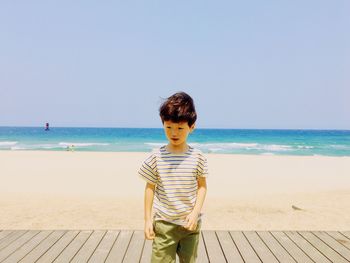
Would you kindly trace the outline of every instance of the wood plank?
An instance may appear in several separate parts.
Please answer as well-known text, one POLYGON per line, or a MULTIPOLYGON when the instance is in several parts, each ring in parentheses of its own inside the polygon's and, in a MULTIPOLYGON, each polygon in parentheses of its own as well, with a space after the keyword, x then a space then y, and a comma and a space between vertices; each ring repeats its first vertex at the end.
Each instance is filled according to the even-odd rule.
POLYGON ((139 262, 141 257, 142 251, 144 245, 145 239, 144 235, 144 231, 136 230, 135 230, 132 237, 129 245, 124 258, 123 262, 128 263, 128 262, 132 263, 135 262, 139 262))
POLYGON ((246 238, 241 231, 230 231, 230 234, 238 249, 244 261, 247 262, 252 263, 261 262, 261 261, 251 246, 246 238))
POLYGON ((277 259, 275 257, 269 249, 260 238, 255 231, 243 231, 244 236, 245 235, 248 240, 248 241, 255 251, 259 257, 262 262, 277 263, 278 263, 277 259))
POLYGON ((66 231, 64 230, 56 230, 58 231, 54 231, 42 242, 29 253, 23 258, 18 262, 22 263, 27 263, 34 262, 40 258, 55 242, 61 238, 66 231))
MULTIPOLYGON (((27 263, 32 262, 94 262, 150 262, 152 249, 152 240, 145 240, 143 231, 131 231, 107 230, 86 231, 46 230, 42 231, 34 230, 30 231, 24 230, 1 230, 0 235, 0 259, 3 263, 15 262, 27 263)), ((201 231, 198 252, 198 262, 285 262, 350 262, 350 232, 325 231, 302 231, 298 232, 292 231, 274 231, 270 232, 264 231, 201 231)))
POLYGON ((0 250, 3 249, 11 243, 15 241, 15 240, 19 238, 23 235, 29 231, 27 230, 17 230, 19 231, 14 231, 5 237, 1 240, 0 241, 0 250))
POLYGON ((277 240, 289 253, 294 259, 297 262, 308 263, 312 263, 313 261, 289 238, 286 234, 281 231, 274 231, 270 233, 277 239, 277 240))
POLYGON ((15 251, 29 240, 39 233, 41 231, 36 230, 34 231, 29 231, 12 242, 10 244, 0 251, 0 261, 4 260, 5 259, 15 251))
POLYGON ((244 263, 244 262, 239 252, 230 235, 228 231, 216 231, 217 236, 221 245, 223 251, 225 255, 227 262, 231 262, 244 263))
POLYGON ((152 249, 152 245, 153 241, 151 240, 145 240, 145 242, 141 257, 140 263, 147 263, 151 262, 152 249))
POLYGON ((285 234, 301 249, 315 262, 320 263, 326 262, 324 263, 330 263, 331 261, 322 254, 313 246, 297 232, 286 231, 285 234))
POLYGON ((91 263, 99 263, 104 262, 108 255, 108 254, 112 247, 119 234, 120 231, 118 230, 108 230, 106 234, 89 260, 88 262, 91 263))
POLYGON ((219 242, 216 235, 215 231, 203 231, 203 236, 205 245, 207 250, 208 256, 210 262, 226 262, 226 260, 222 250, 219 242))
POLYGON ((341 244, 349 249, 350 249, 350 240, 342 235, 342 234, 336 231, 328 231, 327 234, 333 237, 337 242, 341 243, 341 244))
POLYGON ((350 231, 343 231, 341 232, 346 238, 350 239, 350 231))
POLYGON ((0 242, 1 240, 2 239, 4 238, 13 232, 12 230, 2 230, 0 233, 0 242))
POLYGON ((68 231, 55 243, 42 255, 39 258, 36 262, 37 263, 42 263, 53 262, 60 254, 76 237, 79 233, 81 231, 77 230, 70 230, 72 231, 68 231))
POLYGON ((346 260, 335 251, 324 243, 324 242, 311 232, 307 231, 300 231, 299 233, 306 239, 323 254, 329 259, 333 262, 341 263, 345 263, 349 261, 346 260))
POLYGON ((203 232, 202 230, 199 239, 198 249, 197 262, 204 263, 209 263, 209 261, 206 248, 204 242, 203 236, 203 232))
POLYGON ((2 262, 7 263, 18 262, 38 245, 46 239, 53 231, 51 230, 43 230, 45 231, 41 231, 21 246, 2 262))
POLYGON ((325 232, 321 231, 313 231, 312 233, 315 235, 325 243, 329 246, 335 251, 348 261, 350 262, 350 250, 348 249, 340 243, 338 242, 330 236, 325 232))
POLYGON ((122 262, 123 259, 132 236, 133 231, 129 230, 125 230, 127 231, 121 231, 118 236, 106 260, 106 263, 113 263, 122 262))
POLYGON ((294 263, 295 261, 289 254, 272 235, 272 234, 267 231, 258 231, 257 233, 266 245, 271 251, 278 260, 278 261, 288 263, 294 263))
POLYGON ((80 231, 79 233, 74 239, 62 252, 54 261, 55 262, 70 262, 75 255, 77 253, 87 240, 89 238, 93 231, 89 230, 82 230, 84 231, 80 231))
POLYGON ((94 230, 87 240, 79 250, 77 253, 70 262, 72 263, 83 262, 87 262, 93 253, 97 248, 103 237, 106 233, 106 231, 104 230, 94 230))

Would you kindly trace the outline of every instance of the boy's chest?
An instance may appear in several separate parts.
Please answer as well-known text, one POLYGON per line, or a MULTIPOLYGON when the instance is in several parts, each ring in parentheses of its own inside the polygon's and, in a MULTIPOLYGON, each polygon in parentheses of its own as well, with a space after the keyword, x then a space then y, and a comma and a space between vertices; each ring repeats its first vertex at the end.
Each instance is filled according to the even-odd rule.
POLYGON ((158 174, 160 178, 173 178, 173 179, 177 178, 182 179, 180 178, 187 179, 195 179, 197 174, 197 163, 195 159, 191 158, 186 159, 174 158, 170 159, 164 158, 160 158, 160 160, 158 160, 157 165, 158 174))

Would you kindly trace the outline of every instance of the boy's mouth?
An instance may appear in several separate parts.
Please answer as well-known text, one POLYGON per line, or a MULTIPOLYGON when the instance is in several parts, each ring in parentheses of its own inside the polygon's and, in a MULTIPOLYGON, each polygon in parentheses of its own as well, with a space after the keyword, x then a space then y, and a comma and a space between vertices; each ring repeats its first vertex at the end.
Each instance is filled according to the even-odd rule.
POLYGON ((177 141, 179 139, 177 138, 170 138, 174 141, 177 141))

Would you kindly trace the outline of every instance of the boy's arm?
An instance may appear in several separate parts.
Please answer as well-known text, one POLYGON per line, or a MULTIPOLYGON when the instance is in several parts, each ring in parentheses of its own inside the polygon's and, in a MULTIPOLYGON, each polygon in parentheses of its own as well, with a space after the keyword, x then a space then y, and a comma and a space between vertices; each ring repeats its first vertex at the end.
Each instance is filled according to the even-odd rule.
POLYGON ((144 205, 144 213, 145 227, 144 231, 146 240, 147 239, 154 239, 155 234, 153 228, 152 211, 152 207, 154 196, 155 185, 153 185, 149 183, 147 183, 145 188, 144 205))
POLYGON ((192 211, 186 218, 187 223, 185 227, 186 228, 190 230, 195 230, 197 223, 197 219, 201 211, 205 198, 207 190, 206 178, 204 177, 199 177, 197 180, 198 186, 196 202, 193 210, 192 211))
POLYGON ((147 221, 152 219, 152 215, 151 215, 154 196, 155 185, 153 185, 149 183, 147 183, 145 188, 144 205, 144 220, 147 221))
POLYGON ((195 212, 199 215, 201 211, 205 198, 207 189, 206 178, 204 177, 199 177, 197 181, 198 183, 198 187, 197 194, 196 203, 193 210, 195 212))

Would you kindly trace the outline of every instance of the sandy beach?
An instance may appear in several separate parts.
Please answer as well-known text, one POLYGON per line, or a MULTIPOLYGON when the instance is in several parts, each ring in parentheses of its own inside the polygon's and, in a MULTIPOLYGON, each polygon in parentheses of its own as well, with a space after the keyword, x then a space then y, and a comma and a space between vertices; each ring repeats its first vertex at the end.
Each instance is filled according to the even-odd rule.
MULTIPOLYGON (((143 193, 145 183, 138 177, 137 170, 149 153, 113 152, 65 152, 43 151, 0 151, 0 204, 1 210, 0 229, 143 229, 143 193)), ((350 230, 350 157, 237 155, 223 154, 206 154, 209 166, 208 191, 203 211, 203 229, 227 230, 350 230)))

